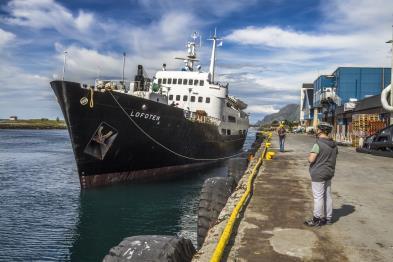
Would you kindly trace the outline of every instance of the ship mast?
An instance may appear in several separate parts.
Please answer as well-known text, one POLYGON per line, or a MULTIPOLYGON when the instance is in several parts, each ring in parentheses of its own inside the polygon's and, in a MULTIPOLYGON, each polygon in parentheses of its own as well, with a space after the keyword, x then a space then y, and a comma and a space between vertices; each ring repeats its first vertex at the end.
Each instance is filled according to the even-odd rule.
MULTIPOLYGON (((211 57, 210 65, 209 70, 210 80, 213 84, 214 80, 215 70, 216 50, 217 44, 217 40, 222 41, 222 39, 218 39, 216 33, 216 28, 213 36, 211 39, 207 39, 213 41, 213 43, 211 57)), ((221 41, 220 46, 222 43, 221 41)))
POLYGON ((199 37, 201 39, 200 35, 196 32, 194 32, 192 36, 193 41, 189 41, 186 46, 187 48, 187 58, 175 57, 175 59, 184 60, 186 66, 185 67, 187 71, 193 71, 194 69, 194 63, 198 61, 200 61, 195 57, 197 57, 196 53, 196 49, 197 45, 196 44, 196 39, 199 37))

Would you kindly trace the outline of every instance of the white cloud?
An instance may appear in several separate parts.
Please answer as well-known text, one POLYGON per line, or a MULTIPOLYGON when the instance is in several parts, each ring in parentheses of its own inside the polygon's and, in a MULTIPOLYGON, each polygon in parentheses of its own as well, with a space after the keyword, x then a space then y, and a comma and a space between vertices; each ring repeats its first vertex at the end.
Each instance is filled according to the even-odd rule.
POLYGON ((33 74, 25 71, 15 66, 8 62, 2 61, 0 68, 0 86, 2 87, 0 90, 0 118, 6 118, 11 115, 16 115, 22 118, 47 117, 55 118, 57 116, 61 116, 61 113, 58 107, 56 99, 49 85, 50 79, 44 75, 33 74))
MULTIPOLYGON (((105 16, 85 10, 71 10, 54 0, 11 0, 5 7, 8 16, 2 16, 1 21, 7 23, 7 30, 22 27, 35 34, 33 38, 26 39, 33 48, 38 41, 44 45, 54 42, 57 54, 53 54, 53 50, 40 57, 40 62, 26 60, 26 64, 34 65, 31 69, 14 66, 14 62, 0 61, 0 68, 1 85, 12 92, 13 81, 5 81, 4 78, 14 79, 13 75, 20 75, 25 99, 45 99, 52 101, 51 91, 48 87, 48 76, 62 76, 63 51, 68 50, 66 79, 78 81, 92 80, 99 75, 121 78, 122 69, 122 51, 127 52, 126 69, 126 78, 132 78, 137 64, 143 64, 151 77, 164 61, 170 68, 178 68, 182 63, 172 58, 185 55, 185 44, 193 30, 200 31, 215 28, 211 24, 220 23, 221 18, 247 8, 256 3, 256 1, 221 0, 217 1, 177 0, 172 1, 158 0, 138 0, 140 15, 152 20, 148 25, 119 20, 115 17, 105 16), (5 74, 4 69, 10 65, 12 70, 5 74), (45 69, 41 69, 37 64, 45 65, 45 69), (116 52, 109 51, 116 46, 116 52), (45 78, 34 78, 34 75, 45 78)), ((227 49, 229 45, 225 45, 218 50, 217 80, 229 81, 231 93, 246 101, 254 119, 275 111, 287 103, 298 102, 298 90, 303 82, 312 82, 320 74, 330 74, 337 66, 390 66, 389 46, 384 42, 391 38, 391 31, 393 2, 378 0, 372 2, 364 0, 327 0, 320 5, 320 18, 322 22, 310 31, 303 31, 295 27, 264 24, 246 26, 233 30, 225 39, 239 45, 234 49, 227 49)), ((11 43, 17 36, 0 28, 0 46, 11 43)), ((208 64, 210 45, 205 42, 199 56, 204 66, 208 64)), ((9 47, 3 54, 9 53, 8 58, 16 56, 9 47)), ((24 46, 26 42, 19 45, 14 51, 24 46)), ((23 38, 18 36, 18 43, 23 38)))
POLYGON ((299 103, 299 90, 302 83, 312 82, 321 74, 331 74, 338 66, 359 66, 390 67, 389 45, 385 44, 386 40, 391 39, 393 18, 392 14, 393 2, 389 0, 368 1, 364 0, 357 1, 353 0, 346 1, 332 0, 321 3, 321 17, 322 23, 311 31, 303 31, 291 27, 271 25, 259 26, 249 26, 235 29, 224 38, 236 44, 240 47, 244 47, 244 54, 224 54, 225 62, 231 65, 246 63, 255 64, 254 69, 243 66, 231 67, 224 71, 224 77, 235 82, 247 81, 249 84, 243 84, 239 93, 250 105, 249 110, 260 117, 264 115, 263 108, 279 108, 288 103, 299 103), (257 71, 262 65, 266 68, 261 71, 257 71))
POLYGON ((15 34, 14 34, 10 32, 8 32, 0 28, 0 47, 5 46, 7 44, 8 44, 16 38, 15 34))
POLYGON ((269 114, 276 113, 280 110, 274 108, 272 105, 252 105, 247 108, 247 111, 252 113, 256 113, 269 114))
POLYGON ((96 78, 98 75, 115 76, 121 75, 122 69, 122 58, 121 54, 116 54, 112 53, 102 54, 95 50, 73 45, 66 47, 58 43, 55 43, 55 47, 58 52, 56 58, 58 62, 58 69, 56 73, 59 77, 63 64, 64 55, 63 51, 67 50, 66 73, 66 79, 75 81, 79 81, 96 78))
POLYGON ((94 20, 94 18, 93 14, 84 12, 85 11, 79 11, 79 13, 77 17, 75 19, 75 25, 80 31, 84 31, 90 28, 94 20))
MULTIPOLYGON (((167 64, 168 69, 181 67, 182 63, 174 59, 176 57, 184 57, 186 52, 185 45, 191 35, 190 28, 198 29, 200 25, 193 15, 188 13, 167 13, 158 20, 144 26, 123 28, 118 28, 114 29, 113 34, 122 35, 122 38, 115 41, 119 42, 123 42, 127 54, 126 61, 126 78, 132 78, 138 64, 142 64, 151 77, 154 75, 156 70, 160 69, 163 63, 167 64)), ((96 78, 98 75, 103 76, 121 77, 122 73, 122 64, 123 62, 122 49, 115 53, 102 51, 98 48, 87 47, 75 44, 65 46, 56 42, 55 47, 59 55, 55 55, 59 65, 56 75, 61 75, 60 67, 63 65, 63 51, 68 51, 66 76, 70 79, 77 81, 96 78)))
POLYGON ((7 8, 11 16, 11 17, 5 19, 9 24, 29 27, 38 29, 53 28, 60 32, 68 32, 76 29, 80 31, 86 30, 91 24, 93 19, 93 14, 80 11, 78 15, 74 15, 66 8, 52 0, 31 0, 27 1, 23 0, 13 0, 8 3, 7 8))
POLYGON ((341 49, 348 48, 359 45, 360 42, 367 45, 369 37, 355 34, 349 35, 344 35, 321 33, 309 33, 287 29, 283 29, 277 26, 257 27, 250 26, 243 29, 234 30, 232 33, 225 37, 225 39, 242 44, 279 48, 303 48, 307 49, 311 48, 322 49, 341 49))
MULTIPOLYGON (((72 39, 92 45, 98 46, 103 41, 111 38, 112 34, 106 34, 106 28, 111 29, 111 23, 107 21, 100 22, 96 20, 93 13, 80 10, 76 13, 74 13, 60 4, 57 3, 53 0, 31 0, 27 1, 23 0, 12 0, 3 8, 8 12, 8 16, 4 17, 2 20, 10 26, 16 26, 30 28, 36 30, 36 31, 48 29, 57 31, 64 39, 72 39)), ((54 37, 54 34, 46 34, 45 37, 49 38, 54 37)))
MULTIPOLYGON (((353 30, 357 30, 365 32, 371 32, 374 37, 382 32, 386 32, 390 30, 393 23, 393 1, 389 0, 375 0, 371 1, 367 0, 348 0, 344 1, 340 0, 330 0, 323 3, 321 6, 326 22, 322 24, 321 28, 328 30, 332 30, 340 32, 350 33, 353 30)), ((391 30, 390 35, 391 37, 391 30)))
POLYGON ((218 17, 223 17, 235 12, 242 10, 248 7, 253 5, 259 1, 255 0, 242 1, 234 0, 217 0, 213 1, 209 0, 173 0, 169 1, 165 0, 139 0, 138 2, 143 6, 145 11, 150 13, 159 14, 170 11, 174 10, 178 10, 180 12, 188 12, 199 13, 205 17, 210 17, 212 15, 218 17))

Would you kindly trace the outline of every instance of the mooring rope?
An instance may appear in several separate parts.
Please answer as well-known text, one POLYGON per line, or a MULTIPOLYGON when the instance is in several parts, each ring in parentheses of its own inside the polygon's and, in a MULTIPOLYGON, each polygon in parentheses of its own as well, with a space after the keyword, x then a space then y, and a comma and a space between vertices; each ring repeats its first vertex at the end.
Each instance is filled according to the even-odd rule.
POLYGON ((176 152, 162 144, 150 135, 141 127, 135 122, 127 112, 121 105, 114 96, 111 91, 108 91, 112 97, 115 102, 123 112, 128 118, 135 126, 140 131, 152 141, 161 147, 175 155, 186 159, 198 161, 212 161, 223 160, 227 159, 243 154, 243 152, 238 153, 230 156, 215 158, 197 158, 186 156, 182 154, 176 152))
POLYGON ((94 107, 94 102, 93 98, 94 94, 94 90, 91 86, 90 88, 90 100, 89 107, 92 108, 94 107))

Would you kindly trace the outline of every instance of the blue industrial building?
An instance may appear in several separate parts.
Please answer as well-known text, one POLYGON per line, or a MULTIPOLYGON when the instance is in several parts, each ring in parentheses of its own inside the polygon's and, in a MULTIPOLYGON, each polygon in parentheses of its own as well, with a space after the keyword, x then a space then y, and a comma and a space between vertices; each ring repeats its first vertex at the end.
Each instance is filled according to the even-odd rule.
POLYGON ((334 117, 336 108, 350 101, 359 101, 367 97, 381 94, 383 88, 390 84, 390 80, 391 68, 352 67, 339 67, 334 71, 332 75, 321 75, 313 82, 314 96, 314 118, 317 112, 318 119, 326 122, 334 123, 334 117))
POLYGON ((333 75, 321 75, 315 80, 313 84, 314 90, 314 106, 317 107, 321 106, 321 104, 322 94, 328 91, 334 91, 333 89, 335 86, 335 79, 333 75))
POLYGON ((358 100, 361 100, 366 97, 370 96, 379 95, 386 86, 390 84, 391 68, 383 68, 343 67, 339 67, 333 74, 334 78, 335 86, 337 94, 340 98, 342 103, 350 102, 349 101, 350 98, 354 98, 358 100))

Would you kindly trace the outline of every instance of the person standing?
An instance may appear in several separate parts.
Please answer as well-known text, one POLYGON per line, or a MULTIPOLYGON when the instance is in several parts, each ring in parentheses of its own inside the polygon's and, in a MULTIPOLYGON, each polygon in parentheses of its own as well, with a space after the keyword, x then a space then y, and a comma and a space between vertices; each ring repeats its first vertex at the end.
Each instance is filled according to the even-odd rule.
POLYGON ((317 126, 316 134, 317 140, 310 152, 308 159, 310 165, 309 169, 312 183, 312 190, 314 202, 313 215, 311 219, 305 221, 304 224, 311 227, 314 226, 320 226, 332 223, 332 216, 333 206, 331 194, 331 181, 335 173, 336 160, 338 152, 338 149, 336 143, 329 136, 333 128, 330 124, 323 122, 317 126))
POLYGON ((284 127, 283 123, 281 123, 277 131, 279 137, 280 151, 280 152, 284 152, 284 148, 286 133, 286 131, 284 127))

